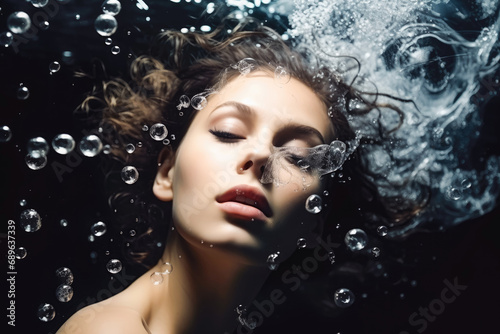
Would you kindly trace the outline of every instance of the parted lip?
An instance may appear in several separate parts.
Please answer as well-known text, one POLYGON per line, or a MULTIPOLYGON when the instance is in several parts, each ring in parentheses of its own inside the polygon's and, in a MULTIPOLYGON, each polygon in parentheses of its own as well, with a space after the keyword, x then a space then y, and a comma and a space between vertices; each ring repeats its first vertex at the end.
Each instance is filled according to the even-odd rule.
POLYGON ((266 198, 262 192, 258 188, 251 186, 242 184, 234 187, 230 189, 221 195, 217 196, 215 200, 219 203, 222 203, 231 201, 240 203, 248 205, 254 207, 258 209, 264 213, 266 217, 271 217, 273 213, 266 198))

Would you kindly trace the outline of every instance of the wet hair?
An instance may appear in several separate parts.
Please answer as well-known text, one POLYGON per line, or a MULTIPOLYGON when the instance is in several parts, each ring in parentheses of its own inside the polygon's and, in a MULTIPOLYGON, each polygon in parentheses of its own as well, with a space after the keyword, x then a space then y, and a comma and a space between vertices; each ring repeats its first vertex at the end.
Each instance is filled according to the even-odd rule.
MULTIPOLYGON (((104 166, 107 175, 110 204, 118 213, 123 235, 128 236, 127 231, 134 230, 134 237, 129 239, 127 253, 134 261, 149 265, 154 264, 161 251, 157 246, 159 240, 154 237, 158 230, 167 231, 166 217, 171 217, 171 203, 159 203, 151 194, 152 184, 157 170, 158 154, 165 147, 175 152, 197 110, 191 106, 177 109, 182 94, 191 97, 210 89, 219 88, 228 80, 240 74, 236 64, 244 59, 252 58, 255 68, 273 73, 279 65, 293 77, 312 89, 325 104, 333 126, 335 139, 346 141, 355 140, 355 134, 349 125, 346 115, 366 114, 373 110, 388 107, 399 113, 402 122, 402 113, 397 107, 381 104, 369 94, 370 98, 342 80, 341 76, 302 53, 293 50, 275 31, 250 18, 229 28, 231 22, 227 21, 211 33, 167 31, 158 35, 147 55, 137 57, 130 65, 130 81, 119 78, 103 82, 96 87, 80 106, 80 110, 89 114, 98 126, 100 136, 105 144, 110 145, 110 152, 104 166), (125 186, 119 175, 122 167, 127 165, 135 166, 139 171, 140 179, 136 184, 125 186), (169 132, 168 143, 152 140, 146 128, 157 123, 165 124, 169 132), (363 101, 363 108, 350 109, 350 100, 363 101), (126 153, 125 146, 130 143, 137 147, 133 154, 126 153)), ((419 210, 420 206, 413 203, 404 206, 400 199, 393 203, 378 201, 379 197, 376 189, 364 172, 357 153, 353 153, 344 166, 344 173, 351 173, 353 179, 373 208, 390 222, 403 222, 419 210)), ((330 188, 336 185, 331 181, 330 188)))

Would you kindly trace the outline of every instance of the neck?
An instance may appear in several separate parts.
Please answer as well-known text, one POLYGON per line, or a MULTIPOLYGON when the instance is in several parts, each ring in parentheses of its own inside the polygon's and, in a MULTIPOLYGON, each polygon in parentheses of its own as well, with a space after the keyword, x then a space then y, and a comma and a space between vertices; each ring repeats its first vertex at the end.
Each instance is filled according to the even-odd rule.
POLYGON ((152 333, 159 332, 180 333, 217 333, 232 332, 237 324, 237 314, 235 310, 238 305, 246 306, 254 299, 269 274, 269 269, 264 266, 249 265, 240 261, 229 252, 218 249, 209 245, 201 244, 195 247, 173 231, 169 236, 164 254, 158 265, 151 269, 146 275, 146 281, 150 286, 152 302, 148 322, 152 333), (163 275, 163 282, 155 287, 148 277, 155 271, 161 272, 165 270, 164 262, 169 262, 173 269, 171 273, 163 275))

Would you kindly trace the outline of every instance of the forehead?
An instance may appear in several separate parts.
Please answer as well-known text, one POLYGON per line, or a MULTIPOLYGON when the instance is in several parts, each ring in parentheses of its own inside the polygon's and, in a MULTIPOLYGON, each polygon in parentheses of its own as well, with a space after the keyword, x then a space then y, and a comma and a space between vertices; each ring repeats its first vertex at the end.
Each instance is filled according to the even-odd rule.
POLYGON ((313 90, 300 81, 292 77, 288 82, 275 79, 274 74, 263 71, 255 71, 243 76, 237 76, 228 81, 217 93, 210 96, 206 107, 201 111, 208 113, 227 101, 233 101, 247 105, 263 120, 269 125, 288 123, 292 122, 313 127, 320 131, 325 139, 333 138, 333 126, 327 114, 326 107, 313 90))

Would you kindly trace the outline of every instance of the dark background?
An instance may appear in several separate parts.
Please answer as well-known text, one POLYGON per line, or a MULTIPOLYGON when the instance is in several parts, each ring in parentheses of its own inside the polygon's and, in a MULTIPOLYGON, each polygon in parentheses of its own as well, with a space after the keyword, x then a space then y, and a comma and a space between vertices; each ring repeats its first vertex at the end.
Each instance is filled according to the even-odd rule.
MULTIPOLYGON (((96 33, 93 26, 94 19, 101 13, 100 1, 74 1, 59 6, 47 30, 37 29, 25 43, 0 50, 0 125, 8 125, 13 133, 12 140, 0 144, 1 202, 2 234, 9 219, 18 221, 20 212, 27 208, 35 208, 42 216, 42 228, 34 233, 27 233, 17 226, 16 244, 28 250, 27 258, 17 261, 16 296, 16 328, 5 326, 7 333, 53 333, 76 309, 121 290, 144 270, 127 264, 119 278, 106 272, 105 265, 110 258, 120 258, 122 239, 111 223, 112 215, 103 196, 103 177, 96 158, 84 158, 70 162, 51 150, 47 167, 37 171, 29 170, 24 162, 27 141, 34 136, 43 136, 49 143, 56 134, 69 132, 77 141, 84 136, 84 125, 75 119, 73 111, 92 87, 89 81, 75 78, 73 73, 80 68, 90 73, 97 65, 96 59, 101 59, 109 75, 120 76, 127 72, 129 54, 136 55, 146 49, 150 37, 163 28, 199 27, 203 24, 217 25, 216 19, 199 18, 206 4, 177 4, 166 1, 147 1, 150 11, 139 10, 132 1, 122 1, 122 11, 117 17, 118 29, 110 46, 104 44, 105 38, 96 33), (59 283, 55 276, 55 269, 64 266, 70 268, 75 276, 73 299, 67 303, 58 302, 54 292, 59 283), (37 307, 44 302, 52 304, 58 313, 53 321, 46 323, 37 320, 37 307), (108 233, 92 242, 88 241, 89 227, 100 219, 108 223, 108 233), (15 94, 21 82, 31 90, 28 100, 18 100, 15 94), (63 183, 59 180, 53 166, 54 161, 72 168, 63 175, 63 183), (50 76, 48 67, 53 60, 61 63, 61 70, 50 76), (117 55, 111 55, 111 45, 119 45, 122 51, 117 55), (69 58, 62 57, 63 51, 71 51, 73 56, 69 58), (68 227, 62 227, 58 221, 68 219, 68 227), (29 204, 24 208, 18 204, 22 198, 29 204)), ((302 283, 299 291, 291 291, 290 286, 280 281, 281 273, 302 262, 309 255, 307 251, 280 265, 280 271, 270 279, 270 286, 283 290, 287 301, 277 307, 254 333, 399 333, 405 331, 409 333, 473 333, 491 332, 490 328, 498 328, 497 319, 500 309, 500 247, 498 228, 500 213, 498 208, 487 215, 442 232, 416 234, 403 241, 391 241, 375 236, 371 237, 381 244, 382 254, 379 259, 346 251, 342 240, 346 231, 361 224, 347 208, 339 220, 340 228, 330 227, 334 242, 338 243, 335 265, 324 263, 302 283), (439 299, 445 286, 444 279, 468 287, 423 329, 422 322, 413 327, 408 320, 411 314, 439 299), (335 289, 348 287, 355 293, 356 301, 350 308, 340 309, 331 304, 335 289)), ((500 120, 498 112, 498 97, 488 100, 483 110, 486 121, 481 132, 482 156, 500 153, 497 129, 500 120)), ((23 10, 31 15, 41 10, 24 1, 0 1, 0 31, 6 31, 6 19, 11 12, 23 10)), ((283 30, 287 19, 256 11, 254 15, 278 30, 283 30)), ((1 240, 2 254, 7 254, 4 233, 1 240)), ((264 290, 258 300, 265 299, 269 290, 264 290)), ((6 288, 2 292, 2 301, 6 300, 6 288)), ((2 327, 8 321, 2 315, 2 327)))

